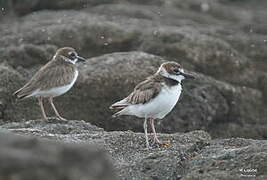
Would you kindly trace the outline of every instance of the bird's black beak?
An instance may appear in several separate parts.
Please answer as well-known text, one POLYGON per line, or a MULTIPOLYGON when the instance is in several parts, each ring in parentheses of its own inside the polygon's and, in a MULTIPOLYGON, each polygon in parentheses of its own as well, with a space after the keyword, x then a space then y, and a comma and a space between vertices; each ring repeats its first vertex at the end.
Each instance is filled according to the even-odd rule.
POLYGON ((78 56, 75 57, 77 58, 78 62, 85 62, 87 60, 85 58, 78 56))
POLYGON ((180 75, 182 75, 187 79, 195 79, 195 75, 194 77, 193 75, 188 73, 180 72, 180 75))

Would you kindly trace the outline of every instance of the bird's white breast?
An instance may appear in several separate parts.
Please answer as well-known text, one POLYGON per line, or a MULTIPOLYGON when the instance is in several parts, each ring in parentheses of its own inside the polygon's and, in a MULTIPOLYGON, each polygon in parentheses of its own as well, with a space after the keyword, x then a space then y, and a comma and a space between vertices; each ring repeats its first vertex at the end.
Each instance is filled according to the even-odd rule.
POLYGON ((160 93, 148 103, 144 104, 133 105, 129 106, 129 113, 136 116, 141 117, 149 117, 161 119, 163 118, 173 109, 177 102, 180 96, 181 92, 182 89, 180 84, 178 84, 178 85, 170 87, 169 87, 165 85, 163 86, 160 93))
POLYGON ((78 70, 76 70, 75 73, 74 77, 71 83, 64 86, 52 88, 48 90, 37 90, 32 93, 31 96, 35 96, 50 97, 54 97, 59 96, 65 93, 71 89, 71 88, 74 84, 77 79, 78 75, 78 70))

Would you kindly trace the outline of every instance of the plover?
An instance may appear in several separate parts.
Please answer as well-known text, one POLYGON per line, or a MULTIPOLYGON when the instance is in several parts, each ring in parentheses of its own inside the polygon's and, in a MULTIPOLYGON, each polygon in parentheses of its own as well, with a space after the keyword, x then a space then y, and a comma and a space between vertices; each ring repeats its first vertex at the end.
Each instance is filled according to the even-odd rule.
POLYGON ((47 120, 48 119, 45 112, 43 104, 43 99, 47 97, 51 105, 57 117, 61 120, 65 120, 58 112, 53 102, 53 98, 61 95, 67 92, 74 84, 77 79, 78 75, 78 70, 76 65, 78 62, 85 61, 85 59, 79 56, 73 48, 69 47, 64 47, 59 49, 58 49, 52 60, 45 65, 32 77, 28 83, 24 85, 21 89, 17 90, 14 94, 18 99, 23 99, 31 97, 37 97, 41 110, 43 118, 47 120))
POLYGON ((161 65, 156 73, 137 85, 129 96, 111 105, 110 109, 120 110, 112 116, 115 117, 122 115, 131 115, 136 116, 141 118, 145 118, 143 126, 144 130, 146 143, 146 147, 149 148, 149 144, 147 132, 147 121, 149 119, 154 139, 153 144, 157 143, 161 144, 157 136, 156 131, 154 125, 154 120, 163 118, 173 109, 177 102, 180 96, 182 89, 181 83, 183 79, 188 78, 194 78, 194 76, 188 73, 185 73, 179 64, 175 62, 166 62, 161 65))

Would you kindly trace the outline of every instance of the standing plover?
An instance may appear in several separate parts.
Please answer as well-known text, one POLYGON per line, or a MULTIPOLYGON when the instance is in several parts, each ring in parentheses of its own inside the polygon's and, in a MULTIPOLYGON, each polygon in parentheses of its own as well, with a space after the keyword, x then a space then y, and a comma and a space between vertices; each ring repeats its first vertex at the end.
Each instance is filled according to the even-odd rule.
POLYGON ((143 126, 145 134, 146 144, 147 148, 149 148, 149 143, 147 133, 147 121, 149 119, 152 130, 154 138, 154 143, 161 143, 158 138, 155 129, 154 124, 154 120, 163 118, 173 109, 177 102, 180 96, 182 88, 181 81, 186 78, 194 78, 194 76, 184 72, 179 63, 173 62, 166 62, 161 65, 156 73, 137 85, 132 93, 127 97, 117 102, 110 106, 110 109, 121 110, 116 113, 112 116, 114 117, 122 115, 133 115, 141 118, 145 118, 143 126))
POLYGON ((57 51, 52 60, 42 67, 31 79, 31 80, 20 89, 13 94, 19 99, 23 99, 31 97, 37 97, 39 104, 41 108, 43 118, 47 120, 48 119, 45 112, 43 104, 43 98, 48 98, 49 102, 51 105, 57 117, 61 120, 66 120, 62 117, 61 117, 53 103, 53 98, 61 95, 67 92, 74 84, 77 79, 78 75, 78 70, 76 64, 81 61, 85 61, 85 58, 79 57, 77 53, 73 48, 69 47, 65 47, 57 50, 57 51))

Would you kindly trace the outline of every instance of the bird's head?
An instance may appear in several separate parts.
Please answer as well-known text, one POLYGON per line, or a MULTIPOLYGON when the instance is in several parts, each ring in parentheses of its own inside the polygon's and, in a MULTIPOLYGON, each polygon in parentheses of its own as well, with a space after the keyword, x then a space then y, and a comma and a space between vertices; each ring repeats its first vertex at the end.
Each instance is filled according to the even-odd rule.
POLYGON ((68 47, 65 47, 58 49, 55 55, 55 57, 60 57, 65 61, 69 63, 75 64, 79 62, 83 62, 87 60, 86 59, 82 57, 78 56, 78 54, 75 50, 74 48, 68 47))
POLYGON ((158 73, 167 78, 169 78, 180 82, 184 79, 190 78, 194 79, 195 78, 192 74, 184 72, 184 71, 180 64, 179 64, 175 62, 171 61, 172 62, 166 62, 162 64, 161 65, 158 71, 158 73))

